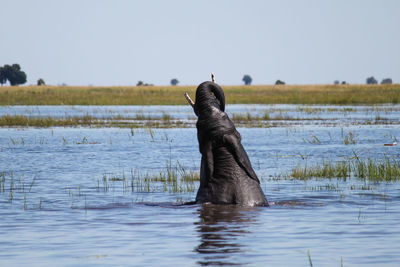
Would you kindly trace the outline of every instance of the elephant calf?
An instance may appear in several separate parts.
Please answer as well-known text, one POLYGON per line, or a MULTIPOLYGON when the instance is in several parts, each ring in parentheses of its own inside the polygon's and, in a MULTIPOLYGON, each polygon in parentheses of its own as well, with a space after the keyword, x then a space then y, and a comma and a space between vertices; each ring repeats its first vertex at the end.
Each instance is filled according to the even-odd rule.
POLYGON ((249 158, 241 143, 241 137, 233 123, 225 112, 225 99, 223 90, 219 85, 213 82, 203 82, 198 87, 196 91, 196 101, 193 106, 195 113, 198 117, 196 126, 200 152, 202 154, 200 174, 200 186, 196 198, 196 203, 203 203, 210 202, 216 204, 235 204, 243 206, 268 206, 267 200, 260 186, 259 180, 251 165, 249 158))

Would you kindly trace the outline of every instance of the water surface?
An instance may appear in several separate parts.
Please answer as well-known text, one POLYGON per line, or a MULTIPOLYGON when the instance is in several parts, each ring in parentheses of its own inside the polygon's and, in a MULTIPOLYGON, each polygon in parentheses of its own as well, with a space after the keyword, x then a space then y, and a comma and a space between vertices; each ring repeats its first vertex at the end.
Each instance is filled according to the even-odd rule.
MULTIPOLYGON (((179 182, 176 188, 162 182, 152 182, 149 188, 139 183, 146 177, 153 177, 172 169, 179 173, 182 168, 187 172, 195 172, 199 170, 200 159, 195 128, 155 129, 83 128, 0 128, 0 232, 0 266, 37 266, 50 265, 71 266, 94 265, 113 266, 130 265, 151 266, 158 265, 191 266, 212 265, 267 266, 309 266, 309 254, 314 266, 357 266, 397 266, 400 261, 400 182, 371 182, 354 178, 342 179, 313 179, 306 181, 293 180, 290 176, 292 168, 329 161, 345 161, 353 157, 381 159, 388 157, 399 160, 399 146, 389 147, 383 145, 398 140, 400 133, 398 125, 360 125, 355 118, 351 122, 334 127, 323 125, 291 125, 269 128, 239 128, 244 146, 261 181, 263 189, 270 203, 270 207, 247 208, 231 206, 201 205, 183 205, 195 198, 198 182, 190 183, 179 182), (350 132, 356 143, 346 145, 344 141, 350 132)), ((167 107, 152 107, 161 112, 169 112, 167 107)), ((235 111, 244 114, 250 111, 247 107, 235 111)), ((44 115, 43 107, 29 107, 38 110, 44 115)), ((82 107, 84 114, 93 107, 82 107)), ((299 106, 292 106, 293 112, 299 111, 299 106)), ((319 112, 330 116, 326 109, 319 112)), ((388 110, 387 117, 395 116, 388 110)), ((67 108, 64 113, 70 114, 71 110, 67 108)), ((261 109, 250 112, 265 112, 261 109)), ((184 107, 170 107, 179 110, 184 107)))

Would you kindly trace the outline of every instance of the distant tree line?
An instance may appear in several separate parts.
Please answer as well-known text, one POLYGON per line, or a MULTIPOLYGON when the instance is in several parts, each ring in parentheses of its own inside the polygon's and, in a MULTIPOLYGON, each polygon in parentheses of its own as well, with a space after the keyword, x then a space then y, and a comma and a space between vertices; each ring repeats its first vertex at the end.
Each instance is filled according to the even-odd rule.
POLYGON ((336 85, 343 84, 341 85, 349 84, 345 81, 340 82, 339 80, 335 80, 334 83, 336 85))
MULTIPOLYGON (((370 78, 369 76, 366 80, 366 83, 369 84, 378 84, 378 82, 372 75, 370 78)), ((384 78, 381 82, 381 84, 392 84, 392 79, 390 78, 384 78)))
POLYGON ((2 67, 0 67, 0 84, 3 86, 7 81, 9 82, 11 86, 15 86, 26 83, 27 79, 26 73, 22 71, 20 66, 19 64, 7 65, 7 64, 2 67))
MULTIPOLYGON (((8 81, 11 86, 16 86, 27 82, 27 76, 25 72, 21 70, 20 64, 16 64, 8 65, 7 64, 0 68, 0 83, 2 86, 8 81)), ((242 79, 245 85, 251 85, 252 81, 252 77, 248 74, 245 74, 242 79)), ((378 84, 378 81, 373 76, 366 78, 366 84, 378 84)), ((381 84, 392 84, 392 78, 385 78, 381 80, 381 84)), ((170 83, 172 86, 176 86, 179 84, 179 80, 176 78, 170 79, 170 83)), ((145 83, 141 80, 135 85, 140 86, 153 86, 153 84, 145 83)), ((284 81, 277 79, 274 85, 285 85, 286 83, 284 81)), ((45 81, 41 78, 37 82, 37 86, 45 85, 45 81)), ((334 84, 349 84, 345 81, 340 82, 340 81, 335 79, 334 84)))
MULTIPOLYGON (((247 74, 243 76, 242 81, 243 81, 245 85, 251 85, 252 81, 252 79, 250 75, 247 74)), ((373 76, 366 78, 366 83, 369 84, 378 84, 378 82, 373 76)), ((392 79, 390 78, 384 78, 383 80, 382 78, 381 84, 392 84, 392 79)), ((335 85, 339 85, 340 84, 344 85, 349 84, 345 81, 343 81, 335 80, 334 83, 335 85)), ((275 85, 283 85, 287 84, 283 81, 278 79, 277 81, 276 79, 275 85)))
MULTIPOLYGON (((372 76, 371 77, 367 77, 366 82, 366 84, 378 84, 378 80, 376 79, 372 76)), ((390 78, 384 78, 381 82, 381 84, 392 84, 392 79, 390 78)), ((339 80, 335 80, 334 83, 336 85, 340 84, 339 80)), ((342 81, 341 84, 349 84, 344 81, 342 81)))
MULTIPOLYGON (((243 81, 245 85, 251 85, 252 81, 252 79, 250 75, 246 74, 245 74, 242 79, 242 81, 243 81)), ((283 81, 279 79, 277 81, 276 79, 275 85, 284 85, 287 84, 283 81)))
POLYGON ((136 85, 137 86, 153 86, 153 84, 145 83, 143 81, 139 80, 136 85))

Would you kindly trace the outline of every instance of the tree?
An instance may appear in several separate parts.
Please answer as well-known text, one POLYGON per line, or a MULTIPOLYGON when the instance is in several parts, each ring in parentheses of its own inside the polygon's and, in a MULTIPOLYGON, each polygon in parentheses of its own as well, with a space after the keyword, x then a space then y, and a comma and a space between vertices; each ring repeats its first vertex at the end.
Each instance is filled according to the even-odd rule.
POLYGON ((335 80, 334 83, 335 85, 339 85, 340 83, 340 81, 339 80, 335 80))
POLYGON ((376 79, 372 76, 370 78, 369 76, 366 80, 366 83, 369 84, 377 84, 378 83, 376 79))
POLYGON ((382 84, 392 84, 392 79, 390 78, 386 78, 382 80, 381 83, 382 84))
POLYGON ((275 85, 285 85, 285 82, 278 79, 275 83, 275 85))
POLYGON ((174 78, 175 79, 171 79, 170 83, 172 86, 176 86, 179 82, 178 79, 174 78))
POLYGON ((41 78, 37 81, 37 85, 40 86, 46 85, 44 80, 41 78))
POLYGON ((1 86, 7 82, 7 78, 3 67, 0 67, 0 82, 1 86))
POLYGON ((153 86, 153 84, 145 83, 143 81, 139 80, 136 85, 137 86, 153 86))
POLYGON ((0 76, 0 80, 2 84, 7 80, 9 81, 11 86, 15 86, 17 85, 26 83, 27 79, 26 73, 22 71, 19 64, 15 64, 11 65, 4 65, 4 67, 2 67, 1 75, 0 76))
POLYGON ((243 76, 242 80, 245 84, 246 85, 250 85, 252 81, 252 79, 250 75, 247 74, 243 76))

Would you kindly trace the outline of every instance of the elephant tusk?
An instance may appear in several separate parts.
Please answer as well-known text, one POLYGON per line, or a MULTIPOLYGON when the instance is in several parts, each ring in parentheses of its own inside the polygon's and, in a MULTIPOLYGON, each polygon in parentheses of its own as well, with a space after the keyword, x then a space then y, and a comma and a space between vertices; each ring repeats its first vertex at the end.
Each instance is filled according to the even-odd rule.
POLYGON ((211 79, 213 83, 217 82, 215 81, 215 77, 214 73, 211 73, 211 79))
POLYGON ((184 94, 184 95, 186 99, 188 102, 188 104, 190 104, 194 110, 194 105, 195 105, 193 101, 190 97, 186 91, 184 94))

